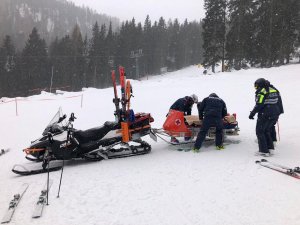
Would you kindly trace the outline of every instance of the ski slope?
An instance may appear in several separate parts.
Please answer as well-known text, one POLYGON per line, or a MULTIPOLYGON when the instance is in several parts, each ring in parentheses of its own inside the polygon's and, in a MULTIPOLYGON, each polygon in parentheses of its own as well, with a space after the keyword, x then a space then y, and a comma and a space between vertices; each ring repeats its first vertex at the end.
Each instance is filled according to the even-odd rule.
MULTIPOLYGON (((205 225, 300 225, 300 180, 273 171, 255 164, 260 157, 254 156, 254 152, 258 150, 255 133, 255 121, 247 119, 255 103, 253 82, 260 77, 266 78, 281 91, 285 112, 280 118, 280 140, 276 145, 275 155, 270 160, 291 167, 300 166, 299 142, 300 138, 300 124, 298 120, 300 108, 299 102, 300 90, 300 64, 293 64, 269 69, 251 69, 233 72, 218 73, 211 75, 202 75, 203 68, 192 66, 180 71, 152 77, 139 81, 131 81, 133 88, 132 108, 137 112, 150 112, 155 120, 151 125, 155 128, 161 128, 169 108, 176 99, 186 95, 197 94, 200 100, 214 92, 224 100, 230 113, 236 113, 241 131, 239 136, 227 138, 229 143, 224 151, 216 151, 213 144, 205 144, 199 154, 176 151, 164 141, 153 142, 149 137, 143 138, 153 146, 150 154, 128 158, 106 160, 98 162, 76 161, 68 161, 65 166, 60 194, 60 198, 56 198, 59 184, 60 171, 49 174, 53 182, 49 195, 49 206, 45 206, 42 217, 38 219, 31 219, 35 203, 47 179, 47 174, 42 174, 22 177, 10 172, 14 164, 34 164, 25 159, 22 150, 39 136, 60 106, 68 116, 74 111, 76 118, 74 127, 82 130, 101 125, 106 121, 114 120, 113 88, 99 90, 91 88, 85 89, 79 93, 66 92, 58 95, 44 93, 26 98, 18 98, 17 107, 14 99, 2 98, 0 102, 0 148, 10 147, 10 151, 0 157, 0 219, 4 215, 10 199, 23 183, 31 184, 19 204, 10 224, 68 225, 205 225)), ((197 113, 194 105, 193 114, 197 113)))

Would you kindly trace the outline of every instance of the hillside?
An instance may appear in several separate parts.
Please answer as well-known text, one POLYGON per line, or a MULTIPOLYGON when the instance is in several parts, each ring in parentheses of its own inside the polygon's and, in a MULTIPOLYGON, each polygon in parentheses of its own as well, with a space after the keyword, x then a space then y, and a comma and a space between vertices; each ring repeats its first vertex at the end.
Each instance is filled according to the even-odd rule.
POLYGON ((91 33, 92 27, 97 20, 99 24, 105 24, 108 26, 111 20, 115 30, 119 25, 119 19, 108 15, 95 13, 95 11, 89 8, 83 8, 75 6, 71 1, 61 0, 0 0, 0 40, 3 40, 5 35, 10 35, 14 41, 14 43, 17 43, 17 48, 22 48, 33 28, 36 27, 41 35, 48 43, 57 37, 61 37, 71 32, 77 22, 83 35, 88 34, 88 37, 91 33))
MULTIPOLYGON (((47 93, 20 99, 16 113, 16 105, 14 99, 2 98, 0 104, 1 135, 0 148, 11 147, 10 153, 0 156, 0 217, 3 215, 14 192, 24 182, 31 184, 18 207, 10 224, 16 225, 65 225, 69 224, 100 225, 267 225, 300 225, 299 201, 300 203, 299 180, 277 172, 261 167, 254 162, 262 157, 254 156, 254 152, 258 150, 255 132, 255 121, 247 119, 250 111, 254 105, 254 81, 260 77, 266 78, 281 91, 285 112, 279 119, 280 140, 276 145, 275 154, 269 160, 291 167, 300 166, 299 135, 300 125, 297 120, 300 108, 298 102, 300 81, 299 77, 300 63, 268 69, 250 69, 233 72, 217 73, 213 75, 202 75, 203 69, 194 66, 175 72, 157 76, 141 81, 132 80, 133 91, 132 106, 135 112, 150 112, 155 120, 151 127, 161 128, 169 108, 177 98, 194 93, 201 99, 213 92, 217 93, 227 104, 228 112, 237 114, 240 130, 240 136, 226 138, 226 150, 216 151, 213 143, 206 143, 198 154, 190 152, 179 152, 161 140, 154 142, 148 137, 143 139, 153 146, 150 154, 140 156, 91 162, 80 160, 68 161, 64 169, 60 198, 56 198, 59 184, 60 171, 50 173, 53 183, 49 197, 49 206, 44 208, 43 216, 39 219, 32 219, 31 216, 36 199, 47 178, 46 174, 20 177, 10 171, 14 164, 35 164, 24 159, 23 149, 39 136, 60 106, 67 115, 74 112, 77 119, 74 124, 75 128, 83 130, 101 125, 106 121, 114 120, 113 88, 101 89, 88 88, 79 93, 62 92, 58 95, 47 93)), ((195 106, 192 114, 196 114, 195 106)))

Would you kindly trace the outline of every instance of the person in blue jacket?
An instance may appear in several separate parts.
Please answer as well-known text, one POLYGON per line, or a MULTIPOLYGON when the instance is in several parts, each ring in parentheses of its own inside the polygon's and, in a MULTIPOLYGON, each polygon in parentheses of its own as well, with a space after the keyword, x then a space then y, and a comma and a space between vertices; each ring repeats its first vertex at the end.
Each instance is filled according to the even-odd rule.
POLYGON ((281 97, 279 91, 271 85, 269 81, 268 81, 263 78, 260 78, 255 81, 254 86, 256 90, 255 95, 255 101, 256 103, 252 111, 250 112, 249 119, 253 119, 257 112, 256 135, 258 140, 258 144, 259 150, 255 155, 266 156, 270 156, 270 150, 274 149, 274 145, 273 140, 271 135, 271 131, 276 123, 278 119, 280 114, 283 113, 283 109, 281 97))
POLYGON ((210 127, 216 127, 216 135, 215 140, 216 150, 220 150, 224 149, 223 142, 223 119, 227 114, 227 110, 225 102, 214 93, 211 93, 208 97, 204 98, 202 102, 201 103, 197 105, 199 114, 199 119, 202 120, 202 125, 199 133, 198 134, 196 141, 192 150, 196 153, 200 152, 200 149, 210 127))
POLYGON ((180 98, 174 102, 170 108, 170 110, 175 110, 180 111, 184 113, 184 115, 191 115, 192 107, 194 103, 197 104, 198 102, 198 97, 194 94, 190 95, 192 96, 186 96, 182 98, 180 98))
MULTIPOLYGON (((179 111, 184 113, 184 115, 191 115, 192 109, 193 104, 197 104, 198 103, 198 99, 197 95, 193 94, 190 96, 186 96, 177 100, 171 105, 170 110, 174 110, 179 111)), ((179 143, 179 142, 175 137, 171 137, 171 142, 174 143, 179 143)), ((191 138, 189 137, 185 137, 185 140, 187 141, 191 138)), ((168 117, 168 114, 167 115, 168 117)))

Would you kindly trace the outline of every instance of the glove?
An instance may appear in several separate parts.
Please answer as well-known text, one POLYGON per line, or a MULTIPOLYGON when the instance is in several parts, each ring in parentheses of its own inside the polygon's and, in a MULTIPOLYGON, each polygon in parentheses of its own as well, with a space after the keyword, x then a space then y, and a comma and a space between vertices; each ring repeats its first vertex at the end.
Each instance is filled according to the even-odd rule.
POLYGON ((251 111, 249 117, 249 119, 253 120, 255 115, 256 114, 251 111))

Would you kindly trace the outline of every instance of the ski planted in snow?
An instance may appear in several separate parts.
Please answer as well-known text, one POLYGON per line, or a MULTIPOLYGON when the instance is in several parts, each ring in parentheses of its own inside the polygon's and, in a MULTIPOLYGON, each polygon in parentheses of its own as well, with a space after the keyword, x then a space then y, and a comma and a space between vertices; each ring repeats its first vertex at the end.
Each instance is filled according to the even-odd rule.
POLYGON ((36 203, 32 216, 32 218, 38 218, 42 216, 42 214, 44 206, 45 205, 47 204, 47 196, 49 193, 49 191, 53 182, 52 180, 49 180, 49 184, 47 181, 46 183, 41 191, 40 195, 37 202, 36 203))
POLYGON ((285 174, 289 176, 293 177, 297 179, 300 179, 300 175, 295 172, 294 169, 288 168, 289 167, 284 167, 278 164, 268 162, 267 160, 264 159, 260 160, 254 161, 258 164, 266 168, 270 169, 274 171, 281 172, 279 173, 285 174))
POLYGON ((20 188, 18 192, 15 194, 14 195, 12 200, 10 201, 9 206, 6 213, 3 218, 1 222, 2 224, 4 223, 8 223, 10 222, 13 215, 22 197, 26 191, 29 185, 30 184, 24 183, 20 188))
POLYGON ((0 156, 5 154, 6 153, 10 151, 10 148, 5 148, 7 149, 1 149, 0 152, 0 156))

